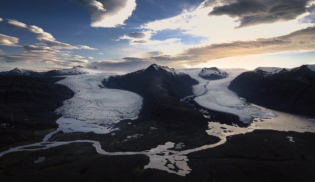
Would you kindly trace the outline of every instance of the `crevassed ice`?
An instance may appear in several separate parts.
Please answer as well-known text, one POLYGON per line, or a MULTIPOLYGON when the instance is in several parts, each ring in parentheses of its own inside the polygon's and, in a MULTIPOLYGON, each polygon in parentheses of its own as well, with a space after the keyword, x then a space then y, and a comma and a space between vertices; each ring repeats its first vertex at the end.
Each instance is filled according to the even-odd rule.
POLYGON ((247 124, 251 122, 254 117, 257 117, 261 119, 265 119, 278 116, 273 112, 266 110, 261 110, 261 109, 251 105, 247 105, 245 101, 239 98, 236 93, 228 89, 228 86, 233 79, 243 72, 239 70, 229 70, 225 72, 229 73, 229 77, 218 80, 212 80, 208 82, 205 87, 205 80, 197 76, 196 76, 195 72, 191 71, 186 71, 191 77, 199 81, 199 85, 193 87, 193 89, 196 96, 195 101, 201 106, 212 110, 229 113, 239 116, 240 121, 247 124), (200 93, 205 92, 202 94, 200 93))
POLYGON ((65 79, 58 82, 60 84, 62 84, 68 87, 75 93, 74 97, 64 102, 63 106, 57 109, 57 112, 61 114, 67 118, 73 118, 84 121, 86 123, 88 123, 104 125, 113 123, 122 119, 129 119, 137 117, 140 112, 142 105, 143 98, 137 94, 130 92, 121 90, 113 89, 101 88, 100 85, 102 86, 102 80, 109 77, 109 74, 97 74, 93 75, 83 75, 69 76, 65 79))

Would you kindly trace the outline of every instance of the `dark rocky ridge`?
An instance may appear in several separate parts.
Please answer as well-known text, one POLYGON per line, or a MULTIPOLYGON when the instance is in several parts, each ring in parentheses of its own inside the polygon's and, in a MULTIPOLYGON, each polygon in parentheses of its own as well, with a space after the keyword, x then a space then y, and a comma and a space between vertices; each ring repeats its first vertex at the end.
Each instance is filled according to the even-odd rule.
POLYGON ((56 84, 54 83, 64 78, 41 78, 21 76, 0 76, 0 151, 1 151, 17 145, 22 145, 42 140, 45 135, 54 130, 58 126, 55 121, 61 116, 54 113, 54 109, 55 109, 61 106, 63 101, 73 97, 73 92, 65 86, 56 84))
POLYGON ((315 111, 314 113, 315 103, 315 72, 311 70, 305 65, 298 68, 295 68, 289 71, 282 71, 276 74, 273 74, 269 76, 262 72, 254 72, 252 71, 243 73, 233 80, 229 86, 229 89, 237 93, 241 97, 245 98, 249 102, 266 107, 272 109, 306 116, 315 117, 315 111))
POLYGON ((192 86, 199 83, 196 80, 192 79, 189 75, 181 73, 180 74, 174 73, 171 69, 153 64, 146 69, 120 76, 113 76, 106 80, 102 83, 108 88, 112 88, 126 90, 137 93, 144 98, 143 105, 140 114, 140 116, 152 119, 158 121, 158 124, 170 129, 186 129, 184 130, 195 129, 198 127, 203 129, 207 128, 207 122, 203 115, 185 103, 179 101, 180 99, 193 94, 192 91, 192 86))

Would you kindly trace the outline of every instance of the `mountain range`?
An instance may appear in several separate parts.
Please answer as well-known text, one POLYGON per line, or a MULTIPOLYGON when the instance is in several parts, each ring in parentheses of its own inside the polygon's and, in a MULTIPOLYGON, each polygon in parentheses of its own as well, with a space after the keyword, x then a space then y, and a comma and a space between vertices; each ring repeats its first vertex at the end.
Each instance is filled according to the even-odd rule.
POLYGON ((249 102, 272 109, 292 113, 314 117, 315 99, 314 95, 315 91, 315 72, 312 65, 303 65, 294 69, 276 68, 258 68, 253 71, 244 72, 233 80, 229 86, 229 89, 237 93, 241 97, 245 98, 249 102))
POLYGON ((83 66, 76 66, 70 69, 51 70, 46 72, 38 72, 30 70, 15 68, 13 70, 0 72, 0 75, 13 76, 20 76, 39 77, 49 77, 67 75, 78 75, 85 74, 89 73, 85 70, 84 70, 83 66))

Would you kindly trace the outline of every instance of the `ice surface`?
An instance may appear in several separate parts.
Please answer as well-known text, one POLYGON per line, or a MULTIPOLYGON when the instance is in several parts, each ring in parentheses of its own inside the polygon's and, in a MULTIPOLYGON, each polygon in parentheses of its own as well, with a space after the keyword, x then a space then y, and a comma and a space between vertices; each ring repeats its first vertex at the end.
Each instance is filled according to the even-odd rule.
POLYGON ((81 121, 71 118, 67 118, 61 117, 56 121, 59 126, 58 130, 65 132, 63 133, 80 132, 85 132, 85 133, 89 132, 93 132, 97 134, 105 134, 115 130, 110 127, 105 127, 94 124, 87 124, 81 121))
POLYGON ((206 86, 209 82, 208 80, 202 79, 202 78, 198 76, 199 70, 195 69, 189 69, 185 70, 180 70, 183 72, 187 74, 192 78, 198 81, 199 83, 198 85, 194 85, 193 88, 193 92, 195 96, 199 96, 205 94, 207 90, 206 87, 206 86))
POLYGON ((239 98, 236 93, 228 89, 228 86, 233 79, 243 72, 239 70, 230 70, 226 72, 230 75, 228 77, 219 80, 215 80, 209 81, 207 85, 204 79, 200 78, 196 78, 196 73, 191 71, 186 71, 185 73, 189 74, 192 78, 197 79, 200 83, 196 86, 194 86, 193 91, 196 96, 195 101, 201 106, 211 110, 229 113, 239 116, 241 122, 247 124, 251 122, 255 116, 261 119, 266 119, 272 117, 276 117, 276 114, 267 110, 262 110, 252 105, 248 105, 244 100, 239 98))
POLYGON ((92 124, 105 125, 113 123, 123 119, 129 119, 137 117, 139 113, 142 105, 143 98, 137 94, 127 91, 112 89, 103 88, 101 81, 105 78, 111 76, 108 74, 89 74, 85 75, 81 75, 69 76, 65 79, 58 82, 60 84, 62 84, 68 87, 75 93, 74 97, 64 102, 63 106, 57 109, 57 112, 61 114, 67 118, 73 118, 92 124))

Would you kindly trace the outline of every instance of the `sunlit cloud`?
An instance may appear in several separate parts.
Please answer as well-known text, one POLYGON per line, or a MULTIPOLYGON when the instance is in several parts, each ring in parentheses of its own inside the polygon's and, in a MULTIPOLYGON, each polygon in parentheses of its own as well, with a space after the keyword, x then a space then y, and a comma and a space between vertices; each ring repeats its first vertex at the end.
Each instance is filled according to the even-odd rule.
POLYGON ((65 43, 59 42, 54 40, 46 39, 40 39, 39 44, 47 45, 47 46, 57 49, 84 49, 93 50, 97 50, 97 49, 89 47, 90 46, 80 45, 72 45, 65 43))
POLYGON ((24 28, 26 29, 28 26, 25 24, 21 22, 14 20, 10 20, 9 18, 7 26, 11 28, 25 29, 24 28))
POLYGON ((237 41, 229 43, 213 44, 208 45, 200 47, 192 48, 186 50, 180 54, 171 56, 167 55, 157 56, 151 58, 157 61, 172 61, 174 62, 179 61, 184 62, 188 65, 194 65, 207 62, 211 60, 230 57, 237 57, 258 54, 274 53, 278 52, 295 51, 315 51, 315 26, 297 31, 287 35, 271 38, 261 38, 256 40, 250 41, 237 41))
POLYGON ((2 20, 4 19, 0 18, 0 22, 4 21, 2 20))
POLYGON ((70 59, 72 60, 68 60, 68 62, 75 63, 85 64, 88 63, 88 60, 84 60, 74 59, 70 59))
POLYGON ((147 43, 149 42, 151 37, 153 33, 152 31, 145 31, 143 32, 134 32, 126 34, 118 38, 116 41, 123 40, 130 40, 130 43, 133 44, 140 44, 147 43))
POLYGON ((99 1, 93 0, 74 0, 77 2, 82 5, 88 9, 91 16, 91 26, 94 27, 116 27, 124 24, 124 21, 128 19, 132 14, 136 7, 136 1, 134 0, 97 0, 99 1))
POLYGON ((58 49, 79 49, 98 50, 85 45, 71 45, 69 44, 56 41, 55 39, 50 33, 46 32, 41 28, 34 25, 28 25, 24 23, 20 22, 16 20, 9 20, 8 23, 8 27, 12 28, 25 29, 35 34, 38 40, 39 40, 39 44, 46 45, 53 48, 58 49))
POLYGON ((299 22, 299 19, 305 16, 309 15, 309 13, 305 13, 293 20, 283 22, 279 22, 271 24, 262 24, 255 26, 248 27, 236 29, 234 28, 240 25, 237 18, 233 18, 228 16, 207 16, 213 9, 212 7, 206 7, 200 6, 193 11, 185 11, 179 15, 171 18, 150 22, 141 26, 140 28, 146 30, 150 30, 158 32, 165 30, 181 30, 182 33, 187 34, 194 36, 198 36, 207 37, 209 41, 208 43, 217 43, 230 42, 240 40, 253 40, 259 38, 267 38, 284 35, 307 27, 313 24, 299 22))
POLYGON ((19 41, 19 39, 15 37, 8 36, 3 34, 0 34, 0 45, 9 46, 17 47, 19 45, 17 45, 19 41))

